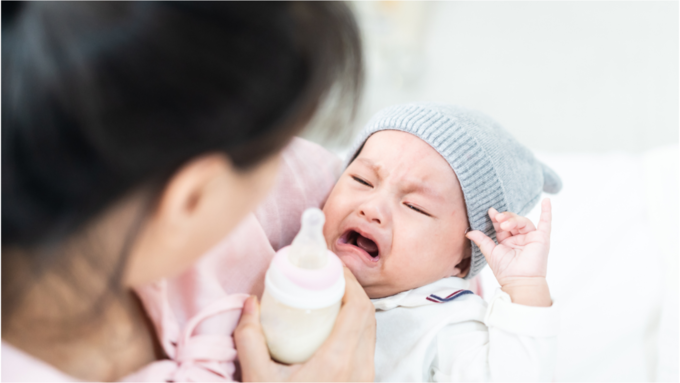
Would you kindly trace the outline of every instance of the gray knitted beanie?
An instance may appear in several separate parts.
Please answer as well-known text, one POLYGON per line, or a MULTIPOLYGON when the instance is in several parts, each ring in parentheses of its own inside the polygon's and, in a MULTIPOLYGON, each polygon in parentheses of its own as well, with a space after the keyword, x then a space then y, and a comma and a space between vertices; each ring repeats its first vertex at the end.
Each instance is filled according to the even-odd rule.
MULTIPOLYGON (((397 130, 410 133, 422 139, 441 154, 449 163, 457 176, 463 191, 470 229, 482 231, 496 242, 496 234, 487 211, 492 207, 501 212, 509 211, 521 215, 527 214, 537 203, 543 191, 550 193, 558 193, 562 186, 559 176, 552 170, 536 159, 530 151, 519 143, 501 126, 484 114, 457 106, 431 103, 413 103, 388 107, 380 111, 368 122, 350 151, 349 163, 355 158, 370 135, 383 130, 397 130)), ((477 275, 486 264, 485 258, 478 247, 472 242, 472 255, 470 271, 464 279, 469 279, 477 275)))

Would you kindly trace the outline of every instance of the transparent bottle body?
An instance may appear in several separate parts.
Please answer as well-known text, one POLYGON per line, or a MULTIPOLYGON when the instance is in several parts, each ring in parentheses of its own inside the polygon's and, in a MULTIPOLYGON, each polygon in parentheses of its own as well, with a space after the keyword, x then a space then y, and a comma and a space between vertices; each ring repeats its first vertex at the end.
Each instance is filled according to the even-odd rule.
POLYGON ((271 356, 278 361, 289 364, 304 362, 309 359, 330 334, 340 308, 340 301, 330 306, 318 309, 304 309, 294 308, 283 304, 272 297, 265 288, 261 304, 261 322, 271 356))

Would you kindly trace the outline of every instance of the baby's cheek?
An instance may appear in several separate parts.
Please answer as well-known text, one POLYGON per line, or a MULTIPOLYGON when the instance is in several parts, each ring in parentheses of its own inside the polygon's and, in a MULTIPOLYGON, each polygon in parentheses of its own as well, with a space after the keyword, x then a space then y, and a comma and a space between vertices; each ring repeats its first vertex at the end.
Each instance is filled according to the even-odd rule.
POLYGON ((416 243, 408 238, 401 237, 393 242, 391 252, 387 258, 388 267, 384 272, 385 276, 393 286, 398 287, 400 292, 406 290, 416 287, 421 278, 424 273, 423 266, 424 262, 420 254, 421 252, 416 243))
POLYGON ((323 211, 325 218, 324 230, 323 230, 327 240, 329 240, 328 236, 337 231, 340 219, 339 218, 339 211, 337 202, 335 202, 339 200, 332 194, 331 194, 325 204, 322 211, 323 211))
POLYGON ((412 286, 410 288, 416 287, 428 284, 441 278, 452 262, 448 255, 452 252, 446 250, 444 245, 446 240, 437 235, 425 235, 419 236, 409 235, 400 248, 403 253, 399 258, 401 258, 401 266, 403 278, 412 286))
POLYGON ((338 215, 342 210, 346 210, 350 197, 344 190, 345 188, 338 182, 334 187, 328 197, 323 207, 323 211, 326 216, 326 222, 338 215))

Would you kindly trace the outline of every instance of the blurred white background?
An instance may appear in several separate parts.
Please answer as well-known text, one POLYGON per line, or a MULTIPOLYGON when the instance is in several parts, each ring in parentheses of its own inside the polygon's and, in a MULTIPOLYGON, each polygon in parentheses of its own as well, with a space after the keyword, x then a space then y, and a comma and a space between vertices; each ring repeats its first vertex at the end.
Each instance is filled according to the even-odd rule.
MULTIPOLYGON (((562 307, 556 381, 678 381, 678 285, 680 241, 679 204, 679 2, 380 2, 352 2, 362 28, 367 65, 366 89, 354 128, 359 130, 374 113, 388 105, 413 101, 455 103, 479 110, 493 117, 562 177, 564 190, 553 198, 553 228, 547 277, 555 303, 562 307)), ((498 285, 487 267, 481 278, 487 299, 498 285)), ((344 158, 349 142, 324 142, 325 146, 344 158)), ((539 213, 536 208, 529 215, 536 223, 539 213)))
POLYGON ((377 110, 392 104, 413 101, 430 101, 459 104, 488 113, 531 149, 550 152, 602 152, 615 150, 638 152, 661 145, 678 142, 678 44, 678 2, 408 2, 353 2, 363 32, 367 63, 367 85, 357 126, 362 126, 377 110))

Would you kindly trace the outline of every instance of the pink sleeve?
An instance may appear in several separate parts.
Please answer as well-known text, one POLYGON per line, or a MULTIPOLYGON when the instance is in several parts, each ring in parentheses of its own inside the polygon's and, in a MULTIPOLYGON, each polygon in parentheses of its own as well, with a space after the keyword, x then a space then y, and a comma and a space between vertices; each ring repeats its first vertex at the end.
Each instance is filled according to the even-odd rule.
POLYGON ((39 359, 28 354, 18 349, 6 342, 2 340, 1 353, 1 381, 6 382, 74 382, 79 380, 64 373, 39 359))
POLYGON ((285 246, 290 244, 300 228, 300 220, 302 213, 306 208, 313 207, 322 208, 329 194, 342 171, 342 164, 340 159, 329 151, 318 145, 300 138, 294 138, 289 146, 283 151, 282 164, 274 190, 255 212, 256 217, 269 239, 272 248, 276 251, 285 246))

